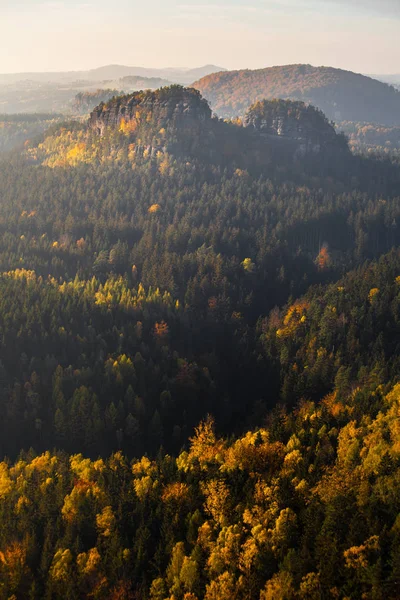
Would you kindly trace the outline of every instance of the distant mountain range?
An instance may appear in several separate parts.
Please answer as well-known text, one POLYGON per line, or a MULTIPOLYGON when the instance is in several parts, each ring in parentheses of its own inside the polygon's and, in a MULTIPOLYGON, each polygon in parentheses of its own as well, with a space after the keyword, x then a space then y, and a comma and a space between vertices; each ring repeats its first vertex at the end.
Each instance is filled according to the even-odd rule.
POLYGON ((400 84, 400 73, 396 74, 382 75, 371 74, 370 77, 389 84, 400 84))
POLYGON ((372 75, 370 76, 380 81, 394 86, 395 88, 400 89, 400 72, 399 74, 385 75, 372 75))
POLYGON ((255 70, 228 71, 211 74, 200 79, 193 84, 210 103, 214 111, 221 117, 229 117, 242 116, 251 104, 258 100, 277 98, 300 100, 318 107, 331 119, 337 122, 342 121, 372 122, 388 125, 400 125, 400 93, 387 84, 367 76, 333 68, 298 64, 255 70))
MULTIPOLYGON (((217 115, 223 118, 230 118, 244 115, 249 107, 256 101, 278 98, 305 102, 322 110, 334 122, 365 122, 383 125, 387 127, 400 125, 400 91, 395 89, 398 81, 400 87, 400 75, 370 77, 334 68, 298 64, 253 70, 228 71, 212 64, 190 69, 168 68, 149 68, 120 65, 109 65, 90 70, 64 72, 0 74, 0 113, 25 113, 40 112, 73 113, 76 96, 91 100, 90 96, 111 91, 128 93, 142 89, 154 89, 172 84, 191 85, 201 92, 217 115)), ((86 105, 89 110, 95 105, 90 102, 86 105)))
POLYGON ((149 89, 155 89, 171 85, 170 81, 164 78, 158 77, 152 77, 130 76, 124 76, 119 81, 120 85, 125 91, 132 87, 132 91, 138 90, 149 89))
POLYGON ((207 65, 197 68, 155 68, 133 67, 121 65, 109 65, 85 71, 53 72, 33 72, 10 74, 0 74, 0 85, 14 84, 18 82, 25 81, 48 83, 63 83, 80 81, 84 80, 90 82, 113 81, 129 76, 135 76, 145 78, 162 78, 175 83, 186 84, 203 77, 211 73, 224 70, 223 68, 213 65, 207 65))
POLYGON ((100 90, 106 91, 111 89, 127 92, 143 89, 153 89, 168 85, 172 83, 186 85, 197 79, 216 71, 221 71, 221 67, 206 65, 198 68, 186 69, 171 68, 159 69, 119 65, 109 65, 86 71, 21 73, 0 75, 0 114, 50 112, 57 112, 70 113, 76 95, 84 93, 94 93, 98 94, 100 90))

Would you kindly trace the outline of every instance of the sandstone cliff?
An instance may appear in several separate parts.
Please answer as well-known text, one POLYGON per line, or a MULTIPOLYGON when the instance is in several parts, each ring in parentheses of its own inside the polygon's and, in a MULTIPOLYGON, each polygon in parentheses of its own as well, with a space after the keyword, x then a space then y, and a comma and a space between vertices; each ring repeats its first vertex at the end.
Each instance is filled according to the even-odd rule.
POLYGON ((225 122, 213 116, 208 104, 197 90, 178 86, 171 86, 154 91, 135 92, 129 95, 115 97, 94 109, 88 121, 89 131, 105 141, 110 135, 114 144, 125 143, 114 133, 125 134, 131 151, 137 156, 152 157, 165 153, 184 158, 196 158, 209 163, 251 169, 263 169, 272 163, 286 164, 302 156, 320 154, 325 156, 330 153, 348 149, 345 139, 337 135, 333 126, 319 110, 300 102, 278 100, 257 102, 247 112, 242 122, 225 122))
POLYGON ((284 142, 296 147, 296 154, 319 153, 325 149, 340 148, 344 149, 347 145, 344 139, 336 134, 334 127, 327 119, 323 113, 314 107, 301 102, 297 102, 286 100, 263 100, 252 105, 244 117, 244 126, 271 141, 275 140, 280 143, 284 142))
POLYGON ((117 128, 126 127, 133 132, 146 122, 148 128, 163 128, 167 129, 194 128, 199 129, 202 124, 211 120, 211 110, 207 102, 203 99, 198 91, 177 86, 172 86, 154 91, 136 92, 130 95, 116 97, 106 103, 102 103, 90 114, 89 126, 102 135, 108 127, 117 128))

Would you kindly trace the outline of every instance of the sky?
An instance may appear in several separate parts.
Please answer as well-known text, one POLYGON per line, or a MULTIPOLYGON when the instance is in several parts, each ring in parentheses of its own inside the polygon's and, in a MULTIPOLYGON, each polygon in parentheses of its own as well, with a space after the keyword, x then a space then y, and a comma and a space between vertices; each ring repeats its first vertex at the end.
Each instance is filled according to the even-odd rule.
POLYGON ((39 71, 83 70, 110 64, 150 67, 196 67, 207 64, 213 64, 230 69, 255 68, 297 63, 306 63, 343 68, 363 73, 378 74, 400 73, 400 0, 122 0, 0 0, 0 73, 39 71))

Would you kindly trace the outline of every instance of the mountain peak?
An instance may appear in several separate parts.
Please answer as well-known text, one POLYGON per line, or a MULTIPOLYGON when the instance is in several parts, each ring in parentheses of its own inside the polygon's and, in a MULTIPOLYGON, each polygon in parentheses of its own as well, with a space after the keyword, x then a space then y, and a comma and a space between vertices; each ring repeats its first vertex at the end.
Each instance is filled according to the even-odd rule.
POLYGON ((208 104, 201 96, 200 92, 192 88, 187 88, 177 85, 173 85, 153 91, 135 92, 131 94, 122 96, 116 96, 106 103, 102 103, 92 111, 89 120, 89 126, 102 135, 108 127, 127 128, 133 132, 145 125, 149 129, 156 128, 158 131, 163 128, 193 126, 197 120, 203 122, 211 119, 211 110, 208 104))
POLYGON ((243 120, 244 126, 251 129, 272 142, 279 140, 281 144, 285 141, 297 147, 295 151, 295 155, 303 155, 311 153, 319 153, 325 150, 347 150, 346 140, 337 134, 334 127, 322 112, 313 106, 304 104, 304 102, 278 99, 258 101, 249 108, 243 120))

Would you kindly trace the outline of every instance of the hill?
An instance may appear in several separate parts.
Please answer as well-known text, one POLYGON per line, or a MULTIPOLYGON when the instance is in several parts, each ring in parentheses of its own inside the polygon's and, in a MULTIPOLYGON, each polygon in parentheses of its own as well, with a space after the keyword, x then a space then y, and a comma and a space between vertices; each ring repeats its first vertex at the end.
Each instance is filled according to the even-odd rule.
POLYGON ((305 155, 310 153, 315 154, 325 151, 329 148, 347 150, 346 140, 337 134, 333 126, 321 111, 312 106, 300 101, 282 100, 263 100, 255 103, 246 112, 243 123, 245 127, 253 130, 270 141, 277 140, 289 142, 297 146, 295 153, 305 155))
POLYGON ((310 103, 322 110, 328 118, 338 121, 365 121, 391 125, 400 124, 400 93, 391 86, 368 77, 348 71, 326 67, 314 67, 310 65, 288 65, 256 70, 227 71, 209 75, 193 83, 193 87, 199 90, 210 103, 212 108, 220 117, 229 118, 244 114, 248 107, 257 100, 277 98, 289 98, 310 103))
POLYGON ((367 123, 363 122, 359 123, 353 122, 341 122, 338 126, 338 130, 344 133, 348 139, 350 147, 356 152, 361 152, 365 154, 381 154, 395 156, 400 156, 400 126, 395 126, 389 127, 376 124, 367 123))
POLYGON ((121 84, 121 89, 135 91, 146 89, 155 89, 171 85, 171 82, 166 79, 159 77, 152 77, 130 76, 125 76, 119 80, 121 84))
POLYGON ((117 90, 113 89, 100 89, 92 91, 79 92, 71 103, 71 108, 75 115, 84 115, 89 113, 94 107, 102 102, 106 102, 115 96, 116 96, 122 93, 117 90))
POLYGON ((25 141, 29 139, 33 139, 42 134, 52 126, 62 121, 62 115, 52 114, 29 114, 7 115, 0 114, 0 154, 18 147, 22 147, 25 141))
POLYGON ((115 160, 110 144, 118 151, 118 156, 129 155, 134 162, 170 155, 175 157, 196 159, 208 164, 223 165, 230 168, 248 168, 253 171, 275 166, 291 165, 297 159, 309 155, 330 157, 348 152, 347 144, 342 136, 337 134, 324 115, 316 109, 301 102, 281 101, 265 101, 251 107, 243 122, 227 123, 212 117, 212 112, 207 102, 196 89, 175 85, 154 91, 147 90, 126 95, 115 96, 106 102, 102 102, 93 110, 87 123, 75 126, 71 132, 66 132, 65 128, 46 137, 41 145, 30 150, 49 166, 74 165, 79 163, 115 160))
POLYGON ((209 64, 198 68, 155 68, 135 67, 116 65, 110 65, 91 70, 83 73, 83 78, 90 80, 112 80, 129 76, 133 77, 156 78, 162 78, 175 83, 188 84, 196 78, 203 77, 209 74, 226 70, 217 66, 209 64))
POLYGON ((54 82, 75 82, 81 80, 92 82, 99 82, 107 80, 116 80, 128 76, 151 77, 161 77, 166 79, 175 83, 189 83, 196 78, 203 77, 211 73, 225 70, 220 67, 213 65, 207 65, 197 68, 150 68, 121 65, 108 65, 93 69, 78 71, 42 72, 32 72, 9 74, 0 74, 0 85, 4 85, 11 84, 22 81, 39 82, 45 83, 54 82))
POLYGON ((102 134, 107 127, 126 128, 133 134, 141 124, 146 129, 162 127, 177 127, 186 122, 208 123, 211 118, 211 111, 207 103, 195 89, 188 89, 178 86, 171 86, 152 92, 148 91, 135 93, 128 95, 116 97, 96 107, 90 115, 89 125, 102 134))

